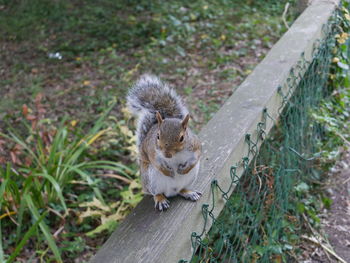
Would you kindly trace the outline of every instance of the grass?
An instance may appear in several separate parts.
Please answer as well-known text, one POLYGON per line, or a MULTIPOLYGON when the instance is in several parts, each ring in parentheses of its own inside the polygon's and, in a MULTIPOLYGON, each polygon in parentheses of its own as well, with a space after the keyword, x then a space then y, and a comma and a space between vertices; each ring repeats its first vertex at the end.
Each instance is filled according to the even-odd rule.
MULTIPOLYGON (((1 190, 0 209, 0 261, 27 261, 32 260, 66 262, 86 262, 118 224, 142 198, 140 182, 137 175, 134 128, 129 116, 124 107, 126 91, 137 77, 144 72, 153 72, 171 83, 185 99, 193 116, 192 124, 197 131, 213 114, 262 58, 277 39, 286 31, 281 18, 285 2, 272 0, 242 2, 237 0, 201 1, 190 2, 182 0, 168 2, 160 1, 112 1, 108 0, 90 1, 52 1, 46 0, 18 1, 0 0, 0 47, 5 51, 0 53, 0 97, 0 172, 1 190)), ((295 17, 291 10, 287 18, 289 22, 295 17)))
MULTIPOLYGON (((118 97, 122 104, 127 89, 138 76, 145 72, 155 73, 176 86, 181 94, 185 95, 184 88, 192 89, 192 93, 187 100, 192 106, 191 100, 198 98, 209 108, 213 108, 207 100, 211 89, 222 90, 222 95, 215 98, 214 103, 221 105, 233 91, 286 29, 283 25, 281 17, 284 6, 283 1, 257 1, 245 3, 236 0, 230 1, 174 1, 170 2, 152 1, 116 1, 102 0, 95 4, 91 1, 57 1, 35 0, 36 4, 27 5, 25 1, 4 1, 4 8, 0 17, 0 30, 4 47, 12 52, 3 53, 4 68, 8 67, 0 83, 8 91, 4 93, 7 102, 0 105, 0 112, 8 112, 20 107, 41 91, 49 98, 55 116, 63 114, 59 110, 64 108, 85 119, 102 111, 110 97, 118 97), (96 109, 79 114, 76 109, 81 102, 89 109, 96 109), (26 91, 17 103, 17 95, 24 87, 26 91), (62 59, 48 57, 57 52, 62 55, 62 59)), ((191 109, 197 129, 208 120, 208 114, 199 110, 196 106, 191 109)), ((293 15, 288 15, 290 21, 293 15)))
MULTIPOLYGON (((238 1, 199 1, 191 2, 180 0, 171 2, 153 1, 118 1, 100 0, 96 3, 90 0, 84 2, 63 0, 54 2, 47 0, 33 0, 30 5, 27 1, 15 1, 1 0, 4 14, 0 21, 3 26, 1 30, 3 38, 11 40, 28 40, 41 42, 48 39, 54 39, 49 46, 54 50, 74 55, 111 46, 112 43, 120 50, 128 50, 138 47, 143 47, 150 44, 165 46, 170 43, 187 43, 196 41, 197 34, 207 34, 207 41, 219 46, 227 39, 219 38, 233 29, 232 22, 242 21, 236 32, 241 30, 239 38, 246 40, 245 34, 252 33, 262 35, 277 25, 270 24, 258 33, 253 27, 259 25, 265 18, 257 16, 252 22, 250 17, 242 17, 244 15, 257 13, 258 9, 262 13, 280 12, 284 4, 279 1, 253 1, 249 4, 242 4, 238 1), (90 41, 81 41, 86 38, 90 41)), ((180 53, 185 53, 184 47, 171 47, 180 53)), ((37 47, 43 51, 47 51, 44 45, 37 47)), ((268 41, 268 37, 262 39, 268 41)))

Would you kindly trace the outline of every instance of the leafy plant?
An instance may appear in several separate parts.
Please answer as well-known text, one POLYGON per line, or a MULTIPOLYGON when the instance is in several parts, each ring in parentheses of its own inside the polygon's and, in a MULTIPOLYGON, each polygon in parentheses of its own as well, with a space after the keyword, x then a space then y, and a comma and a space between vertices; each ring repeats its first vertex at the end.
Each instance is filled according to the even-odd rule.
POLYGON ((326 138, 321 143, 323 152, 323 156, 326 161, 333 160, 338 157, 341 151, 339 149, 340 146, 350 147, 350 136, 349 132, 350 114, 350 75, 349 73, 350 57, 349 37, 350 25, 349 2, 343 1, 344 5, 341 10, 342 20, 339 28, 340 33, 335 36, 336 40, 336 46, 334 50, 334 56, 332 63, 330 78, 330 85, 333 89, 331 98, 323 103, 319 111, 313 113, 313 117, 326 128, 326 138))
POLYGON ((1 190, 0 209, 5 213, 1 217, 11 217, 16 224, 16 249, 9 258, 8 263, 12 261, 32 235, 42 235, 36 230, 39 228, 57 261, 62 262, 61 256, 49 226, 45 221, 47 210, 64 218, 68 213, 66 198, 64 194, 66 188, 79 176, 93 191, 102 204, 105 203, 103 195, 97 186, 95 180, 89 171, 104 170, 114 171, 132 181, 131 175, 135 172, 118 162, 104 160, 92 161, 86 159, 87 149, 110 129, 102 129, 106 117, 115 104, 113 103, 100 117, 82 138, 74 136, 69 128, 65 124, 66 120, 62 121, 58 129, 46 130, 36 118, 25 116, 31 120, 31 125, 25 124, 30 135, 27 139, 23 139, 12 129, 8 134, 0 133, 1 137, 16 144, 17 153, 12 152, 12 157, 16 166, 11 167, 8 163, 7 168, 0 170, 1 190), (35 223, 23 236, 22 231, 28 226, 24 223, 30 217, 35 223), (15 214, 16 219, 12 218, 15 214))

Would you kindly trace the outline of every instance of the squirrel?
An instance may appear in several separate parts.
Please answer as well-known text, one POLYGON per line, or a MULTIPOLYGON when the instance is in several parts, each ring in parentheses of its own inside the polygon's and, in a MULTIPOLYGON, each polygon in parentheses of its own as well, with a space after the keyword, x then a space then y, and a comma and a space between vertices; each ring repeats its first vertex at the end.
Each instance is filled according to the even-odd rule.
POLYGON ((169 205, 168 197, 179 195, 192 201, 196 201, 200 198, 201 193, 189 188, 196 178, 199 170, 201 151, 201 143, 198 137, 192 132, 188 126, 190 116, 188 111, 179 95, 171 88, 154 75, 144 74, 139 79, 129 91, 127 98, 127 105, 131 112, 138 117, 137 130, 136 134, 139 153, 139 160, 142 186, 144 193, 152 195, 155 203, 155 208, 161 211, 168 209, 169 205))

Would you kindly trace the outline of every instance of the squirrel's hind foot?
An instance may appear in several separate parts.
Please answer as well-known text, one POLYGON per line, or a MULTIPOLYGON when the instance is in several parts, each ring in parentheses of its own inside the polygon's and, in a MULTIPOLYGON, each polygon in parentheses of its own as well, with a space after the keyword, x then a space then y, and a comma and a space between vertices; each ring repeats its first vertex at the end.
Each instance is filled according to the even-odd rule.
POLYGON ((179 192, 179 196, 180 195, 186 199, 193 201, 195 201, 199 200, 202 194, 203 193, 197 192, 199 191, 195 191, 184 189, 183 189, 179 192))
POLYGON ((154 196, 155 208, 160 211, 164 211, 168 209, 170 205, 169 206, 169 202, 163 194, 158 194, 154 196))

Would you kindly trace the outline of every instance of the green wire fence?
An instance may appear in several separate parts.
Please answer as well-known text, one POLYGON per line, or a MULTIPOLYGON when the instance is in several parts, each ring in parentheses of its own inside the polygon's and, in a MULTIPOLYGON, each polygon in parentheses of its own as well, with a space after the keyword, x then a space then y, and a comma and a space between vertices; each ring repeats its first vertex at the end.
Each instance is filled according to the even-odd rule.
POLYGON ((338 9, 323 29, 324 39, 319 40, 315 46, 312 62, 306 62, 303 58, 291 72, 287 82, 287 93, 280 87, 279 94, 282 98, 282 102, 279 112, 280 116, 278 120, 274 120, 270 117, 268 108, 264 109, 261 120, 257 126, 257 139, 253 139, 250 134, 246 134, 246 143, 248 147, 248 151, 239 163, 233 165, 229 172, 231 183, 228 187, 221 185, 214 179, 211 185, 212 199, 210 204, 204 204, 201 209, 204 222, 202 232, 191 234, 193 254, 190 260, 180 260, 180 262, 289 262, 293 257, 293 243, 297 238, 292 230, 301 226, 300 222, 303 208, 300 202, 301 194, 294 189, 305 186, 301 183, 320 179, 317 171, 319 154, 318 144, 324 132, 322 128, 312 117, 312 112, 316 111, 321 101, 330 95, 329 81, 330 69, 336 45, 336 34, 341 34, 341 17, 338 9), (218 218, 213 215, 218 192, 226 202, 225 206, 218 218), (268 122, 275 122, 275 127, 267 137, 264 129, 268 122), (238 167, 244 167, 244 173, 242 177, 236 176, 238 167), (233 194, 229 195, 234 187, 233 194), (212 225, 209 232, 208 226, 212 225))

